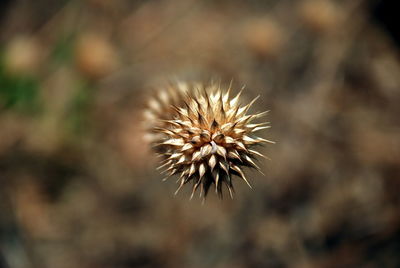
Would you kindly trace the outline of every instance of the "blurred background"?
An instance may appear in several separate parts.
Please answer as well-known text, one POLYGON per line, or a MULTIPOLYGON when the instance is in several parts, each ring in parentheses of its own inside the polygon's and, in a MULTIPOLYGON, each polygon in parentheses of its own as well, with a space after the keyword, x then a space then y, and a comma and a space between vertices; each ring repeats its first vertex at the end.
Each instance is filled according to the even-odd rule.
POLYGON ((8 0, 0 3, 0 268, 26 268, 196 267, 400 267, 400 82, 399 31, 397 27, 395 1, 337 0, 215 0, 58 0, 8 0), (247 170, 253 190, 237 179, 235 199, 218 200, 212 192, 204 204, 197 197, 189 202, 190 186, 173 197, 176 186, 174 178, 164 183, 156 167, 157 162, 144 140, 141 115, 148 95, 169 79, 233 82, 236 92, 245 83, 244 102, 261 94, 252 111, 272 110, 267 117, 273 127, 261 135, 278 143, 261 149, 272 161, 259 160, 266 177, 247 170))

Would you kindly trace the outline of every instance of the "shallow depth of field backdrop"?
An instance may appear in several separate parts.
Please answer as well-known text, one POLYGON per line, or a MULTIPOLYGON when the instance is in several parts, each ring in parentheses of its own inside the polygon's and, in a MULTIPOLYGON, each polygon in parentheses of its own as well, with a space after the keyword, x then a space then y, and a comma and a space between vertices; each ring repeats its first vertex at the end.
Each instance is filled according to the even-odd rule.
POLYGON ((148 0, 86 0, 35 0, 1 1, 0 17, 0 268, 17 268, 212 267, 400 267, 400 57, 396 39, 384 25, 386 15, 379 11, 379 1, 348 0, 220 0, 148 0), (252 111, 271 110, 267 118, 273 127, 260 135, 277 142, 262 149, 272 160, 259 161, 266 176, 247 170, 253 190, 237 178, 235 199, 218 200, 212 190, 204 205, 197 196, 189 202, 190 189, 186 188, 174 197, 175 179, 161 183, 163 176, 155 169, 157 161, 143 140, 141 113, 148 95, 169 79, 216 81, 227 86, 233 78, 235 93, 245 83, 244 103, 261 94, 252 111))

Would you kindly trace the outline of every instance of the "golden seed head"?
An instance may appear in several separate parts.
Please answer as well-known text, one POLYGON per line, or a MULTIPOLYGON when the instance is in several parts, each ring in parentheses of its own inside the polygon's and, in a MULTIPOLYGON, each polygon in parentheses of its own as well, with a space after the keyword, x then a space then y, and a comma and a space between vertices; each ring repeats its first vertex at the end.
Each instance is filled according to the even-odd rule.
POLYGON ((192 182, 192 198, 195 191, 200 187, 200 196, 205 197, 211 185, 214 184, 216 193, 222 198, 222 184, 226 185, 232 198, 233 195, 233 187, 232 178, 234 174, 239 177, 251 187, 243 171, 243 166, 253 167, 260 171, 254 160, 258 156, 264 156, 251 148, 255 145, 274 142, 253 135, 258 131, 269 127, 268 122, 262 123, 253 123, 254 120, 264 116, 267 112, 247 115, 248 110, 258 97, 245 106, 241 106, 239 101, 241 92, 230 98, 230 89, 224 90, 217 85, 213 84, 207 86, 193 84, 179 83, 164 91, 160 91, 158 95, 150 101, 146 113, 147 122, 153 126, 150 137, 155 149, 163 159, 161 167, 166 168, 167 178, 175 174, 179 175, 179 186, 176 193, 187 183, 192 182))

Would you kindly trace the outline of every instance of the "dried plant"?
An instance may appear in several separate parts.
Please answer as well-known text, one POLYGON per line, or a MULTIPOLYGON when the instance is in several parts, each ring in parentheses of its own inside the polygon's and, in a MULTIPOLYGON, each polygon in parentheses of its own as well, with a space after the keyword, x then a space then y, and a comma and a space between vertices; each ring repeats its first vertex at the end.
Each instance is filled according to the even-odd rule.
POLYGON ((266 115, 267 112, 247 115, 248 110, 258 98, 253 99, 248 105, 241 106, 239 101, 242 91, 232 98, 230 96, 231 86, 225 90, 216 84, 204 85, 197 84, 177 83, 158 93, 149 103, 146 113, 147 122, 152 125, 150 137, 154 148, 163 159, 160 168, 166 168, 167 175, 165 179, 179 173, 179 186, 175 194, 187 183, 193 182, 191 199, 196 190, 200 187, 200 196, 205 197, 211 185, 215 184, 215 190, 219 197, 222 197, 222 184, 226 185, 231 197, 233 197, 233 188, 232 178, 235 174, 251 186, 243 171, 243 166, 252 167, 261 172, 254 160, 257 156, 266 157, 252 148, 260 144, 273 142, 253 135, 258 131, 269 128, 268 122, 260 123, 253 123, 252 121, 266 115))

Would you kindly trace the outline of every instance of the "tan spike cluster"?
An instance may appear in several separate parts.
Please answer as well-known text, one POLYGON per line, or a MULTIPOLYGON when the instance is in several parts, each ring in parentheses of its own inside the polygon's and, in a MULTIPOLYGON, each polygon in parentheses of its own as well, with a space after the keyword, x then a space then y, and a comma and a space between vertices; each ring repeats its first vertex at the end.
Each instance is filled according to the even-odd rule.
POLYGON ((221 89, 218 85, 212 84, 207 86, 193 84, 180 83, 169 87, 167 91, 160 91, 158 95, 149 102, 149 107, 146 112, 146 117, 149 123, 153 125, 150 135, 154 148, 163 159, 160 168, 164 168, 168 178, 177 174, 179 186, 176 193, 187 183, 192 183, 192 198, 197 189, 200 188, 200 196, 205 197, 210 187, 214 184, 216 193, 222 198, 222 186, 226 185, 231 197, 233 196, 233 175, 238 176, 251 187, 243 171, 244 166, 253 167, 261 172, 254 160, 257 156, 266 157, 253 149, 255 145, 274 142, 255 136, 256 132, 270 127, 267 122, 263 123, 253 123, 254 120, 264 116, 268 112, 263 112, 255 114, 246 114, 258 97, 253 100, 247 105, 241 106, 239 101, 242 91, 232 98, 230 94, 230 87, 226 90, 221 89))

